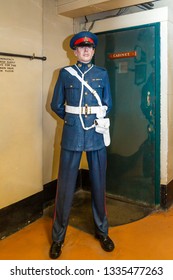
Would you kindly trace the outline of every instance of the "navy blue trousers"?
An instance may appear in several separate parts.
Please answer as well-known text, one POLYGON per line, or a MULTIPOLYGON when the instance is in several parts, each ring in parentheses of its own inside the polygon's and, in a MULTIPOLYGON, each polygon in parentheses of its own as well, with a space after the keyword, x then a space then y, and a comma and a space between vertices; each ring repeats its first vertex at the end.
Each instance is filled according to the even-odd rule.
MULTIPOLYGON (((56 196, 55 207, 54 220, 52 234, 52 239, 57 242, 64 240, 68 224, 70 212, 73 200, 80 161, 81 160, 82 152, 71 151, 67 150, 61 149, 60 163, 59 170, 56 196)), ((108 232, 108 223, 106 214, 105 201, 106 180, 106 176, 107 154, 105 146, 104 148, 99 150, 86 152, 89 169, 90 178, 91 182, 91 200, 92 210, 95 226, 95 232, 100 235, 107 236, 108 232)), ((86 214, 86 220, 87 218, 87 212, 86 214)))

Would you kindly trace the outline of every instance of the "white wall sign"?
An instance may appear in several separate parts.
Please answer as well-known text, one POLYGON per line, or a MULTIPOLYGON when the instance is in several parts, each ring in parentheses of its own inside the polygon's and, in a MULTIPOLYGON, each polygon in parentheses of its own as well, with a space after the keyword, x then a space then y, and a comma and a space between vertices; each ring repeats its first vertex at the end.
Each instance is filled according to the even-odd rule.
POLYGON ((0 57, 0 72, 14 72, 16 66, 16 62, 14 58, 10 58, 10 57, 8 58, 4 57, 0 57))

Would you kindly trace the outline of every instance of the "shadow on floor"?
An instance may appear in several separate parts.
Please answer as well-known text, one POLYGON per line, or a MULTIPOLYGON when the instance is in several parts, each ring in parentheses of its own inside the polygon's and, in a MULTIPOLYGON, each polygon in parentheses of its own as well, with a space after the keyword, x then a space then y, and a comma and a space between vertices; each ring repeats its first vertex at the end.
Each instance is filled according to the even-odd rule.
MULTIPOLYGON (((107 212, 108 216, 109 226, 112 227, 129 223, 139 220, 152 213, 153 209, 147 207, 126 202, 107 197, 106 200, 107 212)), ((70 225, 85 232, 90 234, 94 234, 94 226, 91 207, 91 197, 89 192, 81 190, 75 193, 70 215, 69 224, 70 225)), ((44 210, 44 215, 53 217, 54 205, 53 205, 44 210)))

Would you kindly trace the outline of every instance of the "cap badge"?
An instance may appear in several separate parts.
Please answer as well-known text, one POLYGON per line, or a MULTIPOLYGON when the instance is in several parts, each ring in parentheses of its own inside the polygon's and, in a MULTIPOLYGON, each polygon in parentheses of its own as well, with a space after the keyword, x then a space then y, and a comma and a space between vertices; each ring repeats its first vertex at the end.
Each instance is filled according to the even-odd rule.
POLYGON ((89 40, 89 38, 88 37, 84 37, 84 42, 88 42, 89 40))

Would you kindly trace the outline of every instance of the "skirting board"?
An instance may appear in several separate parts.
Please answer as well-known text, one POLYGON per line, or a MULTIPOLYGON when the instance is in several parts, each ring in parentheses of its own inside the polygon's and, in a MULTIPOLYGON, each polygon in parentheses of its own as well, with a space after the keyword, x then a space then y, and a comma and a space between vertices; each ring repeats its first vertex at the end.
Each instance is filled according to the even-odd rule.
POLYGON ((167 185, 161 185, 160 192, 161 197, 161 201, 160 203, 162 208, 167 209, 173 204, 173 180, 167 185))
POLYGON ((43 215, 43 192, 40 192, 33 195, 13 204, 1 209, 0 210, 0 239, 3 239, 11 234, 16 232, 30 223, 34 221, 43 215))

